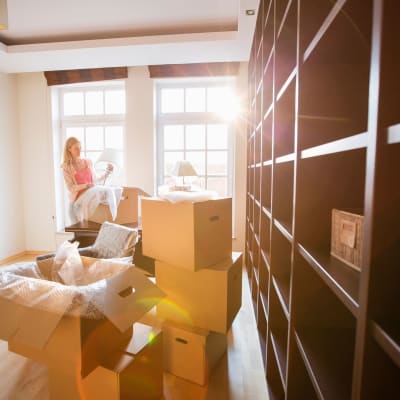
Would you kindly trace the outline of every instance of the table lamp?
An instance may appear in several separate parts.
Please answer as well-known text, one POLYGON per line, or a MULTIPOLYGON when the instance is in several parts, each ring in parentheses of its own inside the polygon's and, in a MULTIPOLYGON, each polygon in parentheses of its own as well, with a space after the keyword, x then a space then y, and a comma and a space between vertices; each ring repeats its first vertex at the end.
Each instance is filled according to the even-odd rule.
POLYGON ((188 176, 196 176, 198 175, 195 169, 191 163, 189 161, 185 160, 181 160, 176 162, 175 166, 171 174, 177 177, 182 177, 182 182, 183 182, 182 186, 177 186, 176 184, 174 190, 179 190, 190 191, 191 187, 191 184, 185 185, 185 177, 188 176))
POLYGON ((95 164, 96 168, 105 172, 109 172, 110 173, 105 175, 103 185, 105 185, 107 178, 112 174, 115 176, 117 176, 122 168, 122 152, 112 148, 106 148, 100 155, 95 164), (113 165, 113 170, 109 170, 109 164, 113 165))

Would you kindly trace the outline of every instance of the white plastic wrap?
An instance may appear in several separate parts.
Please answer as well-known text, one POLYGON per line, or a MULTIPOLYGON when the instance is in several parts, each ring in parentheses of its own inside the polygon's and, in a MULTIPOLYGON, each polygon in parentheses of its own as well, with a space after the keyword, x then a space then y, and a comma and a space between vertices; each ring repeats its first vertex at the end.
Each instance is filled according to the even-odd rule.
POLYGON ((95 185, 87 190, 80 196, 78 198, 73 205, 73 209, 75 216, 78 221, 88 220, 90 216, 94 213, 99 204, 108 204, 113 221, 116 219, 118 206, 122 196, 123 188, 116 186, 111 186, 95 185))
POLYGON ((204 190, 182 191, 176 190, 178 191, 170 191, 169 186, 159 186, 158 194, 161 199, 167 200, 173 203, 184 202, 197 202, 210 200, 218 198, 218 193, 214 191, 204 190))
POLYGON ((36 263, 19 263, 2 268, 0 272, 0 297, 10 300, 26 307, 31 307, 63 316, 63 315, 80 316, 84 318, 95 319, 103 318, 105 309, 104 300, 104 293, 107 287, 106 279, 123 271, 133 267, 128 264, 113 263, 105 260, 98 260, 89 267, 84 269, 84 273, 80 277, 81 286, 67 285, 57 282, 46 280, 39 269, 36 263))

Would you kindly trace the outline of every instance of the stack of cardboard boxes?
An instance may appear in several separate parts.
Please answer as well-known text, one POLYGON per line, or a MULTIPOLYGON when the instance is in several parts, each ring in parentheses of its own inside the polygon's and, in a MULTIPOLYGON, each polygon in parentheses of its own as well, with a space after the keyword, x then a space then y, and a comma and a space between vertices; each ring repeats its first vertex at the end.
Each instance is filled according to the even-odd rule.
POLYGON ((173 203, 153 198, 145 198, 142 204, 143 254, 156 259, 155 277, 157 286, 168 296, 157 305, 157 316, 166 322, 162 325, 164 342, 164 369, 177 376, 202 385, 206 384, 211 371, 226 350, 227 342, 227 334, 241 305, 242 269, 242 253, 232 253, 232 200, 228 198, 196 202, 185 202, 173 203))

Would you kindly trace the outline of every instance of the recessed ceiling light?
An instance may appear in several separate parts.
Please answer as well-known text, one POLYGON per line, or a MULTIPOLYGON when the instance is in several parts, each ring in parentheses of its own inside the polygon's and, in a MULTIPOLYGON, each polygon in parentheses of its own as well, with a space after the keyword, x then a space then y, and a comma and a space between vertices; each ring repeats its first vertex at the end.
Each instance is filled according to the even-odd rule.
POLYGON ((246 11, 246 15, 251 16, 255 15, 255 10, 253 9, 247 9, 246 11))

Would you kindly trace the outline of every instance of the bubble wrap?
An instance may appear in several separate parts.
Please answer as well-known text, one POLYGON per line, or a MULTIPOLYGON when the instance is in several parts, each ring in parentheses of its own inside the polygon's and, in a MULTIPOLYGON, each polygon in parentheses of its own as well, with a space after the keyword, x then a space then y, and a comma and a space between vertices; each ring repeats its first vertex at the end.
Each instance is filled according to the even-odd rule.
POLYGON ((113 263, 105 260, 99 260, 86 268, 80 279, 80 286, 70 285, 64 285, 60 283, 48 280, 43 276, 36 263, 32 262, 18 263, 0 268, 0 297, 13 301, 21 305, 38 309, 61 315, 78 316, 91 319, 99 319, 104 317, 105 299, 106 279, 132 267, 128 264, 113 263))

